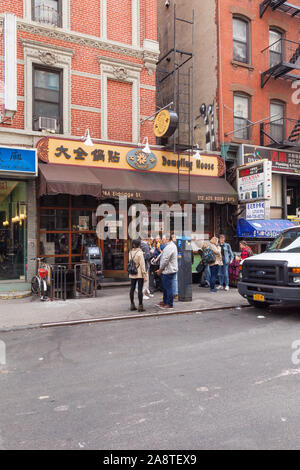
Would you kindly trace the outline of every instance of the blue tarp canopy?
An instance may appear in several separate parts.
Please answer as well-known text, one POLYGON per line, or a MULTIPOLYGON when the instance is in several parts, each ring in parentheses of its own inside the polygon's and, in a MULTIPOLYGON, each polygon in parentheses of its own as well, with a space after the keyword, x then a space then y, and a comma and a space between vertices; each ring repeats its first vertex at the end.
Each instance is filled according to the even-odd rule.
POLYGON ((243 238, 275 238, 284 230, 291 227, 295 226, 295 224, 288 220, 275 219, 265 220, 247 220, 242 218, 238 220, 237 231, 237 236, 243 238))

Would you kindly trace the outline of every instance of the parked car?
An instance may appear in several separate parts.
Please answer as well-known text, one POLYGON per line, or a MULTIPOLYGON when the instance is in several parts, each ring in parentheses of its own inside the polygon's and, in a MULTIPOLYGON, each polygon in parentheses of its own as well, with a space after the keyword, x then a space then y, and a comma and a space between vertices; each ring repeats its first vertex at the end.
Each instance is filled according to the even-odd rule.
POLYGON ((283 231, 272 243, 264 253, 248 258, 241 262, 240 267, 240 273, 238 285, 238 292, 245 298, 247 298, 250 304, 258 308, 265 308, 272 304, 280 304, 289 303, 300 304, 300 225, 283 231))

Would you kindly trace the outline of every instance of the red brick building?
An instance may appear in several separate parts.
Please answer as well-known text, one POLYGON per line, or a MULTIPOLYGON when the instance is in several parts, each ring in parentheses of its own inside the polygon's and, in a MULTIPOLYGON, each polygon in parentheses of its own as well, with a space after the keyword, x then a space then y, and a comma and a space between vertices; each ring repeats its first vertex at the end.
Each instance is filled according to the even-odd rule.
MULTIPOLYGON (((0 0, 0 25, 4 41, 0 40, 0 79, 3 85, 3 109, 0 127, 0 146, 35 148, 42 137, 57 137, 63 139, 61 147, 66 146, 68 139, 77 140, 80 149, 88 128, 93 142, 109 143, 110 151, 115 152, 114 144, 135 146, 147 136, 150 144, 155 142, 151 124, 147 121, 141 125, 143 119, 155 113, 156 107, 155 66, 159 52, 157 40, 157 15, 156 0, 35 0, 0 0)), ((39 254, 49 255, 52 261, 68 262, 80 260, 80 248, 73 254, 73 248, 81 237, 71 229, 79 226, 78 217, 86 217, 85 236, 93 234, 95 226, 90 222, 96 206, 96 200, 89 206, 86 201, 73 199, 71 194, 66 197, 53 196, 36 199, 36 180, 17 175, 14 183, 1 172, 2 191, 0 213, 0 246, 6 258, 9 251, 19 251, 18 258, 19 267, 17 273, 3 274, 3 278, 30 278, 36 264, 29 260, 39 254), (13 215, 20 219, 20 206, 26 207, 27 226, 2 226, 13 215), (67 248, 63 251, 56 247, 63 234, 67 240, 67 248)), ((118 263, 124 267, 124 260, 118 263)))
MULTIPOLYGON (((189 0, 189 9, 195 11, 194 78, 194 105, 196 126, 195 141, 203 149, 211 144, 211 134, 207 132, 200 108, 202 104, 213 105, 214 113, 215 149, 221 153, 226 162, 229 180, 233 182, 236 166, 247 161, 259 151, 261 156, 273 160, 273 197, 271 205, 271 218, 285 219, 288 215, 296 215, 300 209, 300 124, 299 120, 300 52, 299 38, 300 18, 300 1, 270 0, 208 0, 204 2, 189 0), (254 149, 258 146, 270 148, 270 150, 254 149)), ((173 12, 176 3, 178 16, 183 17, 188 14, 185 0, 170 0, 168 7, 163 0, 158 0, 159 36, 161 55, 170 47, 173 12)), ((178 27, 178 49, 192 50, 183 25, 178 27)), ((220 228, 226 230, 226 221, 220 220, 220 228)))

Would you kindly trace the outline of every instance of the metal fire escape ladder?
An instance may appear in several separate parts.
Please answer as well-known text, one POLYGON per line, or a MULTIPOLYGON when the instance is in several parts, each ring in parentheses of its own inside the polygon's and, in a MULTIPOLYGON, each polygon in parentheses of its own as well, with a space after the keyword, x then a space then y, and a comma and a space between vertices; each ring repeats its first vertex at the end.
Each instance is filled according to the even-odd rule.
POLYGON ((178 114, 178 126, 176 131, 173 136, 166 141, 161 141, 166 149, 172 150, 175 155, 177 155, 178 191, 178 201, 183 200, 183 195, 189 195, 190 191, 190 177, 192 165, 191 156, 193 154, 194 140, 194 123, 193 100, 194 74, 194 11, 193 9, 191 21, 177 16, 176 3, 174 6, 174 26, 173 47, 165 54, 160 59, 157 65, 157 82, 158 106, 162 107, 168 102, 173 101, 173 110, 178 114), (191 40, 191 50, 186 50, 186 47, 180 47, 179 42, 187 43, 186 39, 187 35, 183 33, 179 38, 178 29, 179 24, 185 25, 191 28, 192 37, 191 40), (186 152, 190 151, 182 156, 182 152, 186 152))

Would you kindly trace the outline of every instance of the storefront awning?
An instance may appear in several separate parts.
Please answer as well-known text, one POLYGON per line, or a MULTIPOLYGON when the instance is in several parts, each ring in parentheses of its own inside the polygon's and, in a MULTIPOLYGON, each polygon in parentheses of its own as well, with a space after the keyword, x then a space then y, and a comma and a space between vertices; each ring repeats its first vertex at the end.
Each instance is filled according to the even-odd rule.
POLYGON ((39 163, 39 196, 46 195, 68 194, 76 196, 84 195, 88 195, 100 198, 102 193, 102 186, 101 182, 97 177, 94 170, 87 167, 82 167, 58 165, 45 164, 39 163))
POLYGON ((47 194, 51 195, 63 193, 74 195, 91 195, 97 197, 117 199, 121 196, 125 196, 129 199, 144 201, 159 202, 165 201, 172 202, 185 201, 195 203, 228 203, 235 204, 237 200, 237 193, 225 179, 216 177, 196 176, 180 175, 178 180, 178 175, 147 171, 122 170, 102 168, 79 167, 70 165, 40 164, 40 184, 39 195, 47 194))
POLYGON ((95 174, 102 183, 102 193, 103 197, 114 198, 121 196, 126 196, 130 199, 139 200, 147 200, 155 202, 167 201, 171 202, 184 201, 198 203, 196 202, 230 203, 235 204, 237 201, 237 193, 224 178, 199 176, 191 176, 189 181, 189 176, 181 174, 179 184, 177 174, 168 174, 164 173, 105 169, 95 169, 95 174))
POLYGON ((239 219, 237 227, 237 236, 243 238, 275 238, 284 230, 291 227, 295 226, 295 224, 288 220, 275 219, 265 220, 248 220, 241 218, 243 219, 239 219))

